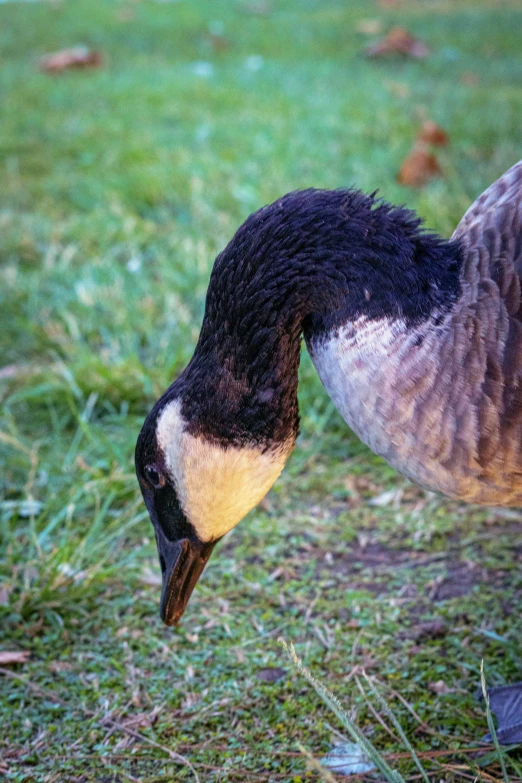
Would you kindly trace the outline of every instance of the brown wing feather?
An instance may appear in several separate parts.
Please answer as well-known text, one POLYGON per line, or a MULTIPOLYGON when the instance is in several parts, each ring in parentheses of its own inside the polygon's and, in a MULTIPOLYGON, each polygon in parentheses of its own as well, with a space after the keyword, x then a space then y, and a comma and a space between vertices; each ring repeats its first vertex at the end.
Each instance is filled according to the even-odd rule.
POLYGON ((522 161, 515 165, 481 195, 464 215, 454 234, 461 244, 464 253, 463 282, 464 290, 461 306, 454 318, 465 326, 467 344, 465 380, 470 393, 469 400, 476 416, 476 444, 475 457, 479 466, 479 480, 483 488, 482 502, 487 502, 491 492, 491 502, 511 504, 522 500, 522 319, 521 296, 522 261, 522 161))
MULTIPOLYGON (((488 269, 492 279, 498 284, 503 298, 508 300, 509 310, 518 312, 520 301, 520 288, 512 278, 514 272, 520 282, 522 278, 522 159, 488 188, 468 209, 455 230, 453 237, 459 239, 466 253, 481 250, 482 262, 488 269)), ((481 270, 483 276, 488 275, 484 266, 481 270)))

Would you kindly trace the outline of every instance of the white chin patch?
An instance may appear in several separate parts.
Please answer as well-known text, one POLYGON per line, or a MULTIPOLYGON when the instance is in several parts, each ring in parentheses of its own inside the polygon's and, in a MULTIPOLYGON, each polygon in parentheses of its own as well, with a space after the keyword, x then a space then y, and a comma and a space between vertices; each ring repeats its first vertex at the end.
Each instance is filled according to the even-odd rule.
POLYGON ((202 436, 194 437, 186 431, 186 423, 181 415, 179 399, 167 405, 159 417, 156 429, 157 441, 164 454, 167 469, 186 517, 193 526, 200 540, 207 542, 218 539, 235 526, 266 494, 278 477, 294 444, 290 442, 270 451, 264 451, 256 447, 223 447, 208 441, 202 436))

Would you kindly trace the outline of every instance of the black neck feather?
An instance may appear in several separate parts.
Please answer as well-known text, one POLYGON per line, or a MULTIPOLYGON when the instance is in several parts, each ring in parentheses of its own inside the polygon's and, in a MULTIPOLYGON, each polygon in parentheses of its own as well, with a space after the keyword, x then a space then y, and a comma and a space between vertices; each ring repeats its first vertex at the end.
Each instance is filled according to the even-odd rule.
POLYGON ((193 434, 203 434, 224 443, 271 445, 296 436, 298 428, 297 377, 302 333, 312 343, 362 314, 370 318, 402 318, 412 326, 450 308, 459 294, 460 253, 458 245, 422 231, 419 219, 409 210, 389 206, 357 191, 331 191, 311 190, 291 193, 250 216, 216 260, 209 284, 205 315, 195 354, 188 367, 167 393, 167 398, 182 396, 182 412, 193 434))

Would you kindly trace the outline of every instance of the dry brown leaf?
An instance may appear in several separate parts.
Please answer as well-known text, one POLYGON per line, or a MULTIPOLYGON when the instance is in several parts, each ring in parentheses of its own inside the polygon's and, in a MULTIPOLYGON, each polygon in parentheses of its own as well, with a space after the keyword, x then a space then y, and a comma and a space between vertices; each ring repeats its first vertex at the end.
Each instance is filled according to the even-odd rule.
POLYGON ((428 144, 439 146, 446 146, 449 142, 449 137, 445 130, 434 122, 430 120, 426 120, 422 126, 417 137, 418 141, 428 144))
POLYGON ((400 184, 411 187, 421 187, 427 183, 431 178, 441 175, 442 171, 438 162, 434 154, 430 152, 424 147, 416 146, 405 159, 397 176, 397 180, 400 184))
POLYGON ((101 52, 90 49, 84 46, 79 46, 61 50, 47 55, 42 58, 40 62, 40 69, 47 73, 59 73, 69 69, 79 69, 93 67, 100 67, 103 63, 103 58, 101 52))
POLYGON ((30 651, 0 651, 0 665, 3 666, 26 663, 30 656, 30 651))
POLYGON ((394 27, 381 39, 375 43, 367 47, 364 52, 367 57, 382 57, 397 54, 417 58, 423 58, 428 56, 430 51, 425 43, 412 35, 404 27, 394 27))

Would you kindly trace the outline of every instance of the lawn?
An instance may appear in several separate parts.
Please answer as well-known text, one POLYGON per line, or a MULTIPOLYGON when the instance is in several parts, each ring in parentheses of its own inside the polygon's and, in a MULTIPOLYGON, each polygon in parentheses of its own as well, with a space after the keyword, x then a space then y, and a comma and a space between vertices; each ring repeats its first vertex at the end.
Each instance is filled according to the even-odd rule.
MULTIPOLYGON (((448 236, 473 198, 522 156, 522 4, 497 0, 411 0, 407 1, 293 0, 243 3, 232 0, 57 0, 0 3, 0 356, 0 650, 26 651, 27 662, 0 669, 0 776, 17 783, 163 781, 319 781, 322 775, 301 748, 318 760, 347 732, 289 660, 279 639, 291 642, 307 667, 331 690, 368 738, 409 783, 420 778, 402 739, 362 673, 378 685, 433 781, 502 780, 500 764, 490 745, 478 754, 475 747, 487 731, 485 706, 476 697, 482 659, 488 685, 522 680, 522 515, 516 510, 477 509, 439 498, 415 487, 370 453, 347 429, 324 392, 304 351, 301 371, 302 436, 286 470, 265 501, 217 547, 179 628, 163 628, 158 616, 160 574, 153 536, 133 472, 133 448, 148 407, 189 360, 197 338, 212 260, 249 212, 294 188, 356 186, 417 209, 431 227, 448 236), (397 184, 396 175, 422 120, 432 118, 448 132, 451 144, 436 153, 444 174, 417 191, 397 184), (366 45, 398 23, 428 43, 432 53, 424 60, 369 60, 360 55, 366 45), (38 70, 39 56, 77 43, 103 51, 104 67, 52 76, 38 70)), ((522 781, 520 750, 505 756, 509 781, 522 781)))

